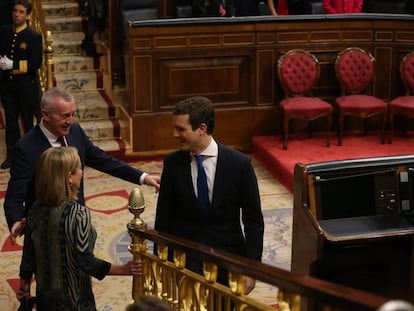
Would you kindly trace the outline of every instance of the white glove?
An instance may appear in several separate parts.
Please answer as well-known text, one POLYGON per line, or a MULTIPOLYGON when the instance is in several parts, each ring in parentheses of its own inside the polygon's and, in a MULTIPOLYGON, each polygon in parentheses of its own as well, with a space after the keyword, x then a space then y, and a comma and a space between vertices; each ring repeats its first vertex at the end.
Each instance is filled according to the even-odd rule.
POLYGON ((2 56, 4 57, 0 58, 0 69, 3 70, 11 70, 13 67, 13 61, 6 56, 2 56))

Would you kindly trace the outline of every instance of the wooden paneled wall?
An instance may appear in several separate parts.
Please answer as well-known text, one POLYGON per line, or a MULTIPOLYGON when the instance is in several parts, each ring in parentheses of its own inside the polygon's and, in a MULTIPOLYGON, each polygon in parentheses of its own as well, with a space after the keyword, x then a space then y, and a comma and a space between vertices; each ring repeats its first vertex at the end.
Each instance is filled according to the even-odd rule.
POLYGON ((387 100, 404 92, 399 75, 399 64, 404 55, 414 49, 414 17, 408 15, 400 16, 362 14, 340 16, 325 15, 273 17, 269 16, 227 19, 169 19, 147 22, 135 22, 129 29, 128 54, 126 60, 126 84, 128 100, 125 107, 132 117, 133 151, 138 152, 175 149, 177 145, 172 135, 171 108, 178 101, 189 96, 200 95, 208 97, 215 103, 217 121, 215 137, 222 142, 240 148, 249 148, 251 139, 254 135, 270 135, 280 132, 280 118, 278 112, 278 103, 284 94, 277 76, 276 65, 278 57, 290 49, 302 48, 312 52, 318 59, 322 69, 314 94, 331 102, 340 92, 335 76, 334 63, 337 53, 350 46, 358 46, 371 52, 376 59, 376 73, 371 93, 387 100))

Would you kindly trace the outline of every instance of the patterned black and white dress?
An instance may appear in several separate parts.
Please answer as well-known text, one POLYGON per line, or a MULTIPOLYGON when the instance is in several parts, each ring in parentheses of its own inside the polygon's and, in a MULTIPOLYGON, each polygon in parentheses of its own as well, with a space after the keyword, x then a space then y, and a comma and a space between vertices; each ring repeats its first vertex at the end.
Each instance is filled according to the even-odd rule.
POLYGON ((71 310, 87 311, 96 310, 94 295, 92 291, 91 276, 101 280, 106 276, 110 268, 110 263, 95 257, 93 251, 97 234, 91 223, 91 217, 88 209, 74 201, 68 201, 56 206, 48 206, 36 204, 31 208, 27 221, 22 260, 20 268, 20 278, 29 279, 34 275, 36 279, 37 310, 58 310, 62 311, 71 310))

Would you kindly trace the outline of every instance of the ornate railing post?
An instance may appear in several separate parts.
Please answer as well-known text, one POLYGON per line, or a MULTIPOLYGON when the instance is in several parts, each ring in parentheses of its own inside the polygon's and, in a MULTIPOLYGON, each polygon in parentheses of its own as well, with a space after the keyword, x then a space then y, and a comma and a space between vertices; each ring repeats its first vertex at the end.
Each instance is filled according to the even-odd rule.
POLYGON ((52 39, 51 32, 47 30, 45 19, 43 13, 41 1, 32 1, 33 9, 30 15, 30 26, 37 31, 43 36, 44 42, 46 46, 44 49, 44 56, 42 64, 38 72, 40 85, 42 92, 53 87, 53 59, 52 61, 53 56, 52 39))
MULTIPOLYGON (((147 226, 145 222, 139 216, 144 212, 145 208, 145 203, 143 195, 139 188, 134 188, 131 192, 129 198, 128 209, 134 216, 127 226, 128 229, 132 228, 138 230, 145 230, 147 226)), ((131 243, 128 248, 132 254, 134 259, 138 259, 142 261, 142 256, 139 254, 146 252, 147 248, 147 244, 146 239, 142 238, 137 235, 130 233, 133 231, 129 230, 128 231, 131 238, 131 243)), ((132 298, 135 302, 144 295, 143 276, 142 275, 138 276, 133 276, 132 298)))
POLYGON ((50 90, 53 86, 53 55, 54 51, 52 45, 53 41, 52 36, 50 31, 47 31, 45 40, 46 46, 45 50, 46 66, 46 88, 50 90))

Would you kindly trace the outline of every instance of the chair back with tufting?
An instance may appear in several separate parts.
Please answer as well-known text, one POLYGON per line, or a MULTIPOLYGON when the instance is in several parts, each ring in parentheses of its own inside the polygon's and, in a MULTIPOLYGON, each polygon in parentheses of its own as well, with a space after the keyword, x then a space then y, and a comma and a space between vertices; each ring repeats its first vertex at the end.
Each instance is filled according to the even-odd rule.
POLYGON ((400 74, 406 90, 404 96, 399 96, 391 100, 389 107, 389 127, 390 129, 388 138, 388 142, 392 144, 392 139, 394 128, 395 117, 398 116, 401 118, 399 124, 404 134, 407 127, 406 123, 410 120, 414 119, 414 52, 411 52, 404 57, 401 62, 400 69, 400 74))
POLYGON ((339 83, 344 94, 353 94, 366 93, 371 85, 374 73, 374 57, 368 52, 360 48, 352 47, 341 52, 338 56, 335 63, 336 69, 336 75, 339 83))
POLYGON ((319 67, 318 62, 315 56, 303 50, 291 50, 279 59, 278 66, 279 76, 283 87, 288 97, 304 95, 311 95, 313 88, 319 77, 319 67))
POLYGON ((338 145, 342 145, 342 139, 344 119, 349 116, 353 116, 364 120, 363 124, 364 134, 367 134, 367 126, 366 122, 368 118, 375 117, 380 118, 381 132, 381 142, 384 143, 384 132, 387 119, 388 106, 383 100, 369 94, 370 87, 373 80, 375 71, 374 64, 375 59, 370 53, 358 47, 350 47, 338 53, 335 63, 336 76, 341 88, 341 96, 337 97, 335 101, 337 107, 338 125, 338 145))
MULTIPOLYGON (((295 119, 301 119, 310 122, 320 118, 326 118, 326 146, 330 146, 329 137, 329 133, 331 125, 332 113, 332 106, 323 100, 312 96, 312 91, 319 77, 319 65, 318 61, 314 55, 302 49, 294 49, 289 51, 280 57, 277 64, 279 78, 282 84, 286 97, 280 103, 281 114, 283 119, 283 148, 287 150, 289 127, 289 121, 295 119)), ((311 126, 309 126, 310 137, 312 135, 311 126)))
POLYGON ((403 81, 404 85, 406 89, 406 95, 409 95, 414 94, 414 52, 411 52, 404 57, 401 63, 400 70, 401 77, 403 81))

